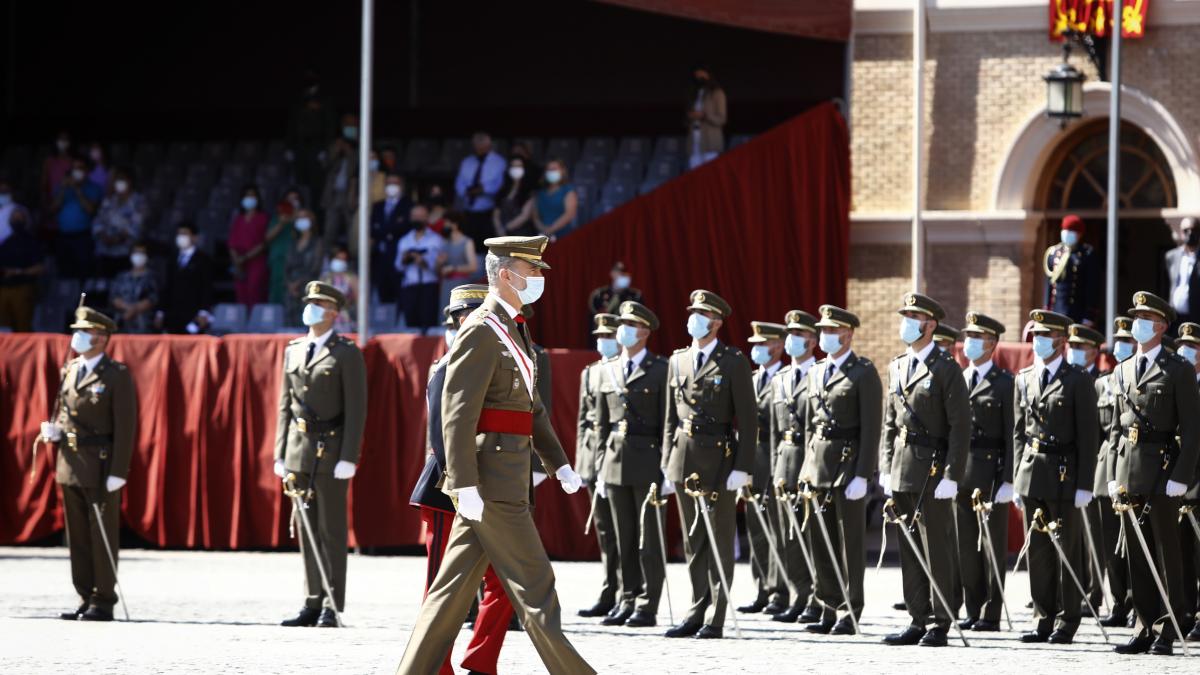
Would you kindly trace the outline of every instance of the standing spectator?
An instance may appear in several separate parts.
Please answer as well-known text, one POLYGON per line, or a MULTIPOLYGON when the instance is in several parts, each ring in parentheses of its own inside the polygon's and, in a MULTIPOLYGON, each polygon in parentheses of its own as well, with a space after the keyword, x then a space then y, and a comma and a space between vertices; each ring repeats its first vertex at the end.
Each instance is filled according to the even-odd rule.
POLYGON ((434 232, 438 234, 443 234, 444 220, 447 211, 445 194, 440 184, 435 183, 429 187, 425 203, 429 209, 428 220, 428 227, 434 232))
POLYGON ((297 182, 307 187, 310 194, 317 194, 322 185, 321 156, 325 151, 329 140, 337 135, 335 116, 324 104, 321 98, 319 76, 311 71, 305 74, 305 84, 299 105, 294 108, 289 117, 287 135, 288 159, 292 161, 297 182))
POLYGON ((528 161, 515 154, 510 159, 507 171, 493 213, 493 228, 496 236, 533 236, 538 233, 532 222, 532 209, 528 207, 530 203, 530 198, 537 183, 537 177, 527 167, 528 161))
POLYGON ((319 275, 323 259, 322 243, 316 230, 314 213, 307 209, 300 209, 296 214, 294 222, 295 238, 288 254, 285 269, 285 276, 287 291, 284 301, 284 314, 287 325, 300 325, 302 312, 304 305, 305 285, 319 275))
POLYGON ((456 193, 466 212, 463 231, 474 240, 477 247, 482 247, 484 239, 488 237, 492 229, 491 223, 495 197, 500 190, 507 164, 500 156, 492 150, 492 140, 486 132, 476 132, 472 139, 474 153, 462 159, 455 184, 456 193))
POLYGON ((57 135, 53 149, 43 162, 41 176, 41 192, 42 206, 51 204, 63 180, 70 173, 73 163, 73 158, 71 154, 71 141, 69 133, 64 130, 57 135))
POLYGON ((439 323, 439 270, 445 258, 442 238, 427 227, 428 212, 425 206, 418 204, 413 207, 410 216, 411 230, 400 239, 395 260, 395 267, 400 276, 400 304, 408 327, 424 330, 439 323))
POLYGON ((0 326, 6 326, 17 332, 27 332, 31 330, 34 311, 37 279, 43 271, 41 247, 31 233, 32 220, 27 209, 14 201, 11 185, 6 179, 0 178, 0 326))
POLYGON ((717 157, 724 148, 724 135, 723 128, 727 120, 726 98, 723 89, 711 76, 706 67, 693 68, 693 86, 688 102, 686 126, 689 132, 687 136, 686 149, 690 168, 694 168, 717 157))
POLYGON ((344 295, 346 302, 334 324, 334 329, 341 334, 355 331, 355 326, 359 280, 357 274, 351 270, 349 249, 344 246, 338 246, 334 248, 327 273, 323 274, 320 280, 331 285, 344 295))
POLYGON ((346 235, 357 196, 352 190, 357 178, 358 166, 357 144, 358 140, 358 117, 353 114, 345 114, 342 119, 342 135, 335 140, 329 150, 327 158, 325 180, 320 203, 324 218, 323 242, 327 248, 343 240, 346 235))
POLYGON ((240 205, 242 209, 233 219, 227 244, 235 272, 235 296, 238 302, 248 307, 265 302, 267 297, 268 273, 265 251, 266 243, 267 215, 260 208, 260 193, 257 186, 249 185, 244 188, 240 205))
POLYGON ((109 293, 109 301, 111 305, 111 314, 118 324, 122 332, 143 334, 150 332, 153 325, 153 312, 158 304, 158 285, 153 273, 147 267, 148 257, 146 244, 138 242, 131 246, 130 260, 131 268, 119 274, 111 285, 109 293))
POLYGON ((100 187, 103 190, 107 191, 109 187, 109 182, 110 172, 106 154, 102 144, 93 142, 90 146, 88 152, 88 159, 92 167, 88 175, 88 180, 100 187))
POLYGON ((117 169, 113 174, 112 188, 101 203, 96 217, 92 225, 92 235, 96 242, 97 272, 100 277, 108 280, 121 270, 127 269, 132 245, 142 237, 145 205, 142 195, 134 190, 130 172, 124 169, 117 169))
MULTIPOLYGON (((368 204, 371 205, 385 198, 385 183, 386 173, 383 169, 375 151, 370 152, 368 164, 368 204)), ((353 179, 350 191, 350 199, 351 225, 346 237, 346 245, 351 257, 357 259, 359 240, 360 216, 358 209, 358 175, 353 179)))
POLYGON ((1178 315, 1172 329, 1185 322, 1195 322, 1200 316, 1200 268, 1197 264, 1197 252, 1200 248, 1200 230, 1196 218, 1186 217, 1180 222, 1182 243, 1177 247, 1166 252, 1163 258, 1162 269, 1161 295, 1169 300, 1178 315))
POLYGON ((268 302, 282 305, 288 292, 285 273, 286 263, 295 233, 294 223, 296 211, 303 206, 301 192, 297 187, 293 186, 288 188, 276 208, 274 216, 267 230, 269 279, 268 302))
POLYGON ((528 145, 524 142, 517 142, 512 145, 510 156, 510 173, 511 171, 511 159, 517 159, 521 160, 525 176, 530 186, 535 186, 541 181, 543 169, 540 164, 533 158, 532 151, 528 145))
POLYGON ((468 282, 480 274, 480 267, 473 240, 465 236, 461 229, 463 213, 454 209, 445 213, 441 234, 445 240, 444 247, 444 262, 440 270, 442 279, 438 305, 443 307, 449 304, 451 290, 455 287, 468 282))
POLYGON ((175 243, 179 254, 167 270, 165 289, 161 296, 160 309, 156 314, 155 323, 156 328, 162 328, 171 333, 200 333, 207 329, 212 317, 209 311, 211 304, 212 265, 208 256, 197 248, 197 228, 190 221, 178 225, 175 243))
POLYGON ((51 208, 56 217, 58 228, 56 247, 57 274, 61 278, 86 279, 91 276, 93 260, 92 220, 103 196, 101 188, 87 180, 88 167, 85 160, 74 159, 70 173, 64 179, 55 193, 51 208))
POLYGON ((565 164, 562 160, 555 159, 548 162, 544 176, 545 187, 538 191, 533 201, 533 209, 532 213, 535 227, 542 234, 550 237, 552 241, 568 232, 574 227, 578 204, 578 198, 574 186, 568 182, 565 164))
POLYGON ((392 173, 399 173, 400 169, 399 164, 399 156, 396 147, 391 145, 384 145, 380 150, 380 166, 379 170, 385 175, 392 173))
POLYGON ((389 174, 386 180, 385 189, 385 198, 373 205, 370 226, 372 251, 371 256, 371 277, 377 290, 379 301, 385 303, 392 303, 396 301, 398 286, 395 279, 396 244, 407 228, 410 203, 404 192, 404 179, 397 174, 389 174))

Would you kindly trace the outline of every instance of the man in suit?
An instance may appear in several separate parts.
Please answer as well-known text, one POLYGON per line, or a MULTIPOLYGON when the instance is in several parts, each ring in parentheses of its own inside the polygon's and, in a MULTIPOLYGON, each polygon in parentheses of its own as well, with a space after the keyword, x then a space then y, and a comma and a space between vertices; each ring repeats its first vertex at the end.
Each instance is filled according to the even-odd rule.
MULTIPOLYGON (((1087 510, 1097 545, 1097 556, 1106 575, 1112 602, 1110 614, 1100 622, 1107 627, 1125 627, 1132 608, 1128 574, 1128 561, 1123 551, 1114 550, 1122 532, 1121 515, 1113 511, 1113 502, 1107 491, 1109 468, 1115 461, 1115 448, 1109 444, 1110 433, 1116 421, 1114 414, 1116 400, 1115 381, 1110 371, 1099 375, 1095 382, 1101 442, 1098 452, 1093 489, 1096 502, 1087 510)), ((1136 342, 1130 332, 1133 319, 1123 316, 1114 318, 1113 357, 1118 364, 1128 359, 1136 350, 1136 342)))
POLYGON ((535 388, 536 374, 521 308, 540 298, 544 285, 542 254, 549 240, 544 236, 532 237, 499 237, 486 240, 489 251, 485 261, 490 291, 483 304, 464 323, 449 351, 442 404, 446 475, 442 488, 456 500, 457 512, 447 547, 447 554, 423 604, 397 672, 410 675, 425 675, 436 671, 453 642, 489 561, 502 582, 548 672, 588 675, 595 672, 575 650, 562 632, 553 570, 531 516, 529 502, 531 455, 536 451, 548 475, 554 474, 567 494, 576 493, 583 481, 569 465, 535 388))
POLYGON ((664 494, 669 494, 675 487, 664 479, 660 468, 662 452, 662 425, 665 418, 667 360, 645 348, 651 332, 659 327, 658 318, 650 309, 637 302, 627 301, 621 304, 616 339, 621 348, 621 355, 593 367, 599 373, 600 391, 597 408, 598 452, 602 454, 599 482, 606 494, 618 552, 621 595, 618 610, 601 623, 634 627, 654 627, 665 576, 664 559, 658 533, 660 527, 665 528, 659 509, 645 505, 651 485, 660 485, 664 494))
POLYGON ((1196 266, 1197 252, 1200 248, 1200 231, 1196 218, 1188 217, 1180 222, 1180 232, 1183 242, 1177 247, 1166 252, 1163 257, 1161 291, 1169 301, 1177 316, 1175 325, 1185 322, 1200 320, 1200 266, 1196 266))
POLYGON ((723 130, 727 120, 726 96, 724 90, 712 77, 707 67, 699 66, 693 69, 693 86, 686 116, 686 125, 688 132, 686 139, 686 153, 689 163, 689 168, 694 168, 717 157, 724 149, 725 144, 723 130))
POLYGON ((1047 279, 1044 308, 1069 317, 1075 322, 1091 326, 1099 325, 1101 312, 1099 292, 1102 285, 1102 275, 1099 258, 1091 245, 1082 241, 1086 228, 1083 220, 1074 214, 1063 217, 1060 230, 1060 243, 1051 246, 1045 251, 1043 269, 1047 279))
MULTIPOLYGON (((682 495, 685 487, 704 491, 715 540, 711 540, 706 527, 697 525, 685 538, 685 551, 692 588, 692 602, 681 623, 666 632, 668 638, 721 639, 729 599, 721 583, 720 570, 724 571, 728 583, 732 584, 737 492, 749 482, 754 465, 758 415, 749 362, 739 351, 720 342, 716 335, 732 310, 726 301, 708 290, 695 290, 690 297, 688 331, 693 340, 692 346, 675 351, 669 363, 663 443, 665 475, 682 495), (694 473, 699 475, 698 484, 684 482, 694 473)), ((679 500, 681 518, 689 524, 703 517, 691 496, 679 500)))
POLYGON ((211 261, 207 254, 197 248, 197 229, 191 222, 184 222, 177 227, 176 244, 178 254, 174 262, 167 268, 166 283, 155 319, 156 326, 170 333, 194 334, 204 332, 212 319, 209 309, 211 305, 212 274, 211 261))
POLYGON ((1035 629, 1020 636, 1022 643, 1070 644, 1080 623, 1082 597, 1063 564, 1069 564, 1081 579, 1083 572, 1081 511, 1090 503, 1098 443, 1099 418, 1093 381, 1083 370, 1066 362, 1063 354, 1071 318, 1055 312, 1037 310, 1031 311, 1034 363, 1017 374, 1013 432, 1014 462, 1013 484, 1028 528, 1040 508, 1044 522, 1036 523, 1040 528, 1057 521, 1057 531, 1033 531, 1027 548, 1035 629), (1049 536, 1058 536, 1067 561, 1062 562, 1049 536))
MULTIPOLYGON (((343 293, 325 282, 311 281, 305 286, 303 321, 310 329, 306 336, 290 341, 284 353, 275 439, 274 472, 279 478, 295 475, 295 487, 308 492, 306 513, 316 540, 316 550, 301 532, 299 543, 306 570, 305 604, 296 616, 283 622, 283 626, 337 627, 336 612, 344 611, 347 551, 347 493, 349 482, 356 472, 366 415, 367 391, 364 359, 356 343, 334 332, 334 322, 346 302, 343 293), (317 555, 322 559, 334 597, 326 597, 317 563, 317 555)), ((304 514, 293 513, 293 519, 304 514)))
POLYGON ((60 484, 73 584, 81 602, 78 608, 59 617, 66 620, 111 621, 116 601, 116 570, 112 568, 119 558, 120 489, 126 484, 136 433, 137 415, 136 390, 128 367, 105 354, 117 325, 112 319, 89 307, 82 306, 75 311, 71 349, 78 355, 60 372, 61 382, 57 400, 57 418, 41 424, 40 439, 59 445, 55 481, 60 484))
POLYGON ((394 303, 398 297, 399 287, 395 263, 398 242, 408 229, 408 220, 412 206, 404 191, 404 180, 399 174, 389 174, 385 179, 385 198, 372 205, 370 225, 371 261, 371 277, 374 281, 381 303, 394 303))
POLYGON ((1133 294, 1134 306, 1128 314, 1134 320, 1130 331, 1139 344, 1137 353, 1114 369, 1116 400, 1114 412, 1117 422, 1109 433, 1110 446, 1115 448, 1115 461, 1109 470, 1109 493, 1116 498, 1122 487, 1133 509, 1153 560, 1149 560, 1131 534, 1128 553, 1132 604, 1137 617, 1134 637, 1115 651, 1125 654, 1150 652, 1161 655, 1172 654, 1174 640, 1182 638, 1168 619, 1157 632, 1155 626, 1170 608, 1183 627, 1190 610, 1186 607, 1182 584, 1170 581, 1182 579, 1181 555, 1178 522, 1181 499, 1194 481, 1200 440, 1200 398, 1193 364, 1163 349, 1162 340, 1168 326, 1176 320, 1175 309, 1165 300, 1145 291, 1133 294), (1167 588, 1169 607, 1165 607, 1149 569, 1153 564, 1167 588))

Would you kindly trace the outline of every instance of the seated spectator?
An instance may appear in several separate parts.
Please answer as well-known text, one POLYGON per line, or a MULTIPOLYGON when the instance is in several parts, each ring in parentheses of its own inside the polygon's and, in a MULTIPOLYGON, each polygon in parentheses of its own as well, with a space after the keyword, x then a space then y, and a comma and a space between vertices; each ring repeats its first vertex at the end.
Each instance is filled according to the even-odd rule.
POLYGON ((543 179, 545 186, 537 192, 533 200, 532 217, 537 231, 554 239, 567 233, 574 227, 578 204, 578 198, 574 187, 567 179, 567 171, 564 162, 556 159, 548 162, 543 179))
POLYGON ((43 161, 40 180, 41 196, 41 205, 47 207, 51 204, 64 178, 70 173, 74 160, 71 151, 71 139, 69 133, 64 130, 57 135, 53 148, 43 161))
POLYGON ((32 220, 28 210, 14 201, 11 184, 5 179, 0 178, 0 326, 7 326, 15 332, 27 332, 31 330, 36 298, 37 281, 43 270, 43 255, 41 247, 32 233, 32 220))
POLYGON ((474 153, 462 159, 455 183, 456 194, 466 214, 463 225, 464 232, 475 241, 478 248, 483 248, 483 241, 492 233, 491 214, 494 207, 495 196, 499 193, 506 168, 506 161, 492 150, 492 141, 487 133, 477 132, 472 139, 474 153))
POLYGON ((340 291, 346 298, 346 304, 335 321, 334 328, 340 333, 346 333, 355 331, 355 322, 359 281, 357 274, 352 269, 348 248, 344 246, 336 246, 329 263, 328 271, 322 276, 321 280, 331 285, 340 291))
POLYGON ((238 302, 248 307, 265 302, 267 298, 268 274, 266 248, 267 215, 261 208, 261 196, 257 185, 247 185, 243 190, 239 211, 233 219, 227 243, 234 268, 235 297, 238 302))
POLYGON ((130 171, 118 168, 113 174, 112 188, 101 203, 96 217, 92 225, 92 235, 96 242, 97 274, 106 280, 122 270, 127 269, 132 245, 142 237, 145 212, 145 204, 141 195, 134 190, 130 171))
POLYGON ((118 275, 111 285, 109 292, 109 301, 112 311, 111 315, 117 322, 122 332, 142 334, 152 332, 154 315, 153 311, 158 305, 158 285, 154 275, 147 267, 149 261, 146 244, 136 243, 131 246, 130 261, 131 267, 118 275))
POLYGON ((287 257, 285 268, 285 278, 287 290, 284 300, 284 319, 287 325, 302 326, 301 315, 305 304, 303 300, 305 284, 319 275, 324 258, 322 242, 317 231, 315 215, 310 209, 298 209, 294 222, 295 237, 287 257))
POLYGON ((183 333, 194 334, 206 331, 212 319, 211 310, 212 263, 208 256, 197 248, 197 228, 190 221, 178 225, 175 243, 178 250, 178 256, 167 269, 165 289, 160 298, 160 309, 156 312, 155 327, 171 333, 183 333))
POLYGON ((56 253, 57 273, 60 278, 87 279, 92 275, 94 245, 92 237, 92 221, 103 196, 102 188, 87 180, 88 166, 84 159, 74 159, 70 173, 63 180, 55 194, 50 209, 55 214, 58 230, 56 241, 56 253))
POLYGON ((537 231, 532 222, 532 209, 529 205, 531 196, 537 184, 537 177, 527 167, 527 160, 515 155, 509 159, 509 165, 493 213, 493 226, 496 236, 536 236, 537 231))
POLYGON ((693 86, 689 100, 691 105, 687 112, 686 126, 688 130, 686 141, 686 153, 689 163, 689 168, 693 169, 717 157, 724 148, 724 135, 723 128, 727 120, 726 98, 723 90, 705 67, 695 67, 693 71, 693 86))
POLYGON ((410 215, 411 230, 400 239, 395 260, 395 268, 400 274, 400 305, 408 327, 424 330, 439 324, 439 270, 445 259, 442 237, 431 231, 427 226, 428 211, 425 206, 418 204, 412 208, 410 215))
POLYGON ((385 198, 373 205, 370 224, 371 259, 370 276, 381 303, 396 303, 398 288, 396 281, 395 264, 397 243, 408 227, 408 218, 411 206, 404 189, 404 180, 399 174, 388 174, 385 186, 385 198))
POLYGON ((292 186, 287 189, 277 206, 267 231, 269 279, 268 302, 282 305, 287 292, 285 269, 295 230, 293 225, 296 211, 302 207, 302 195, 298 187, 292 186))
POLYGON ((342 116, 342 135, 335 139, 327 153, 325 181, 319 204, 324 216, 324 225, 323 242, 327 248, 346 239, 348 227, 353 211, 353 205, 357 203, 357 195, 352 188, 358 172, 358 116, 349 113, 342 116))
POLYGON ((110 171, 106 153, 102 145, 94 142, 90 146, 88 150, 88 159, 92 167, 88 175, 88 180, 100 187, 103 190, 107 192, 109 188, 110 171))

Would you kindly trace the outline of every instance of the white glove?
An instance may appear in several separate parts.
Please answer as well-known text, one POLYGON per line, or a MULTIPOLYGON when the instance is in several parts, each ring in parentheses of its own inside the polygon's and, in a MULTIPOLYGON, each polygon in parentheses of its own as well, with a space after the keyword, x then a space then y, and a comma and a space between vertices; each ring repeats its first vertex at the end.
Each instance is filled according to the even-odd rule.
POLYGON ((353 477, 356 472, 356 464, 343 460, 339 460, 334 468, 333 475, 334 478, 340 480, 347 480, 353 477))
POLYGON ((1168 497, 1179 497, 1184 495, 1187 491, 1187 485, 1168 479, 1166 483, 1165 492, 1168 497))
POLYGON ((886 473, 881 473, 879 479, 879 483, 885 496, 891 497, 893 492, 890 486, 890 474, 886 473))
POLYGON ((860 476, 856 476, 847 484, 844 493, 847 500, 855 501, 861 499, 866 496, 868 484, 865 478, 860 476))
POLYGON ((661 484, 660 489, 660 496, 664 498, 668 496, 676 493, 675 485, 672 481, 664 479, 661 484))
POLYGON ((1077 489, 1075 492, 1075 496, 1074 503, 1076 508, 1081 509, 1086 507, 1093 500, 1093 495, 1091 491, 1077 489))
POLYGON ((286 470, 284 461, 281 459, 275 459, 273 467, 273 471, 276 476, 282 479, 286 476, 286 470))
POLYGON ((106 490, 109 492, 114 492, 122 488, 126 483, 126 479, 114 476, 109 476, 106 480, 106 490))
POLYGON ((1013 501, 1019 509, 1024 510, 1024 505, 1023 500, 1019 494, 1014 493, 1013 497, 1013 501))
POLYGON ((1013 501, 1014 497, 1014 493, 1012 484, 1004 481, 998 489, 994 501, 997 503, 1008 503, 1013 501))
POLYGON ((1118 491, 1119 487, 1115 479, 1107 482, 1107 487, 1110 498, 1114 498, 1118 495, 1118 491))
POLYGON ((957 494, 958 490, 956 481, 946 478, 942 478, 934 490, 934 499, 942 500, 954 498, 957 494))
POLYGON ((477 487, 469 487, 456 490, 458 501, 458 512, 464 519, 481 522, 483 517, 484 503, 479 494, 477 487))
POLYGON ((532 484, 534 488, 535 488, 545 481, 549 477, 544 472, 534 470, 532 473, 532 484))
POLYGON ((582 478, 568 465, 563 465, 556 470, 555 476, 560 481, 560 485, 564 492, 568 494, 572 494, 578 491, 582 484, 582 478))
POLYGON ((194 321, 188 323, 185 328, 188 334, 196 335, 200 332, 199 326, 194 321))
POLYGON ((725 489, 728 491, 735 492, 739 490, 750 482, 750 477, 746 472, 734 469, 727 478, 725 489))
POLYGON ((43 439, 52 442, 58 442, 62 436, 62 432, 60 427, 56 423, 47 421, 41 423, 40 434, 43 439))
POLYGON ((604 481, 598 479, 595 484, 594 492, 601 498, 607 498, 606 491, 606 487, 604 481))

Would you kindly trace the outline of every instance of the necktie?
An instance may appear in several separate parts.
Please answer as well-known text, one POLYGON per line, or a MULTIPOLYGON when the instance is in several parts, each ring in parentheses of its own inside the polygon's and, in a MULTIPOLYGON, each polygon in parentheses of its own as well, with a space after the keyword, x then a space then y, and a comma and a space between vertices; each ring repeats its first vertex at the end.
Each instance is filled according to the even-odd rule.
POLYGON ((81 363, 77 371, 77 375, 75 383, 75 387, 78 388, 78 387, 86 376, 87 372, 87 368, 86 364, 81 363))
POLYGON ((1143 355, 1138 357, 1137 366, 1137 379, 1140 381, 1144 375, 1147 369, 1148 365, 1148 358, 1143 355))
POLYGON ((635 368, 635 363, 630 359, 627 363, 625 376, 627 380, 631 377, 635 368))
MULTIPOLYGON (((488 157, 485 155, 481 157, 477 157, 477 166, 471 183, 469 187, 481 187, 481 182, 485 161, 488 157)), ((476 197, 472 197, 472 203, 478 198, 476 197)))
POLYGON ((704 351, 697 351, 695 371, 698 373, 703 365, 704 363, 704 351))
POLYGON ((305 363, 306 367, 312 360, 315 352, 316 342, 310 341, 307 348, 307 353, 305 363))
POLYGON ((798 388, 799 384, 802 374, 799 368, 794 368, 793 375, 792 390, 793 392, 798 388))
POLYGON ((836 366, 830 361, 825 368, 823 376, 823 385, 827 386, 832 374, 836 370, 836 366))
POLYGON ((978 383, 979 379, 978 371, 973 369, 972 369, 970 381, 969 391, 973 391, 976 387, 978 383))
POLYGON ((910 362, 907 376, 906 380, 911 380, 915 372, 918 362, 918 358, 914 355, 910 355, 910 362))
POLYGON ((1047 388, 1050 378, 1050 372, 1049 368, 1043 368, 1041 382, 1041 390, 1043 391, 1047 388))

